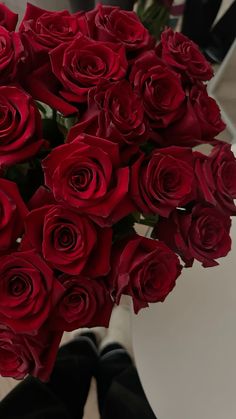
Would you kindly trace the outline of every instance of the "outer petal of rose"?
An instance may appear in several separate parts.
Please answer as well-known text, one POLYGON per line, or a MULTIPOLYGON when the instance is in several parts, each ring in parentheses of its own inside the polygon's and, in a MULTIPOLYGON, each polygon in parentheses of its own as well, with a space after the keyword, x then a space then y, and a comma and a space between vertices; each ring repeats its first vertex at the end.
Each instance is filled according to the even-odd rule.
POLYGON ((29 214, 25 221, 26 233, 21 244, 21 250, 24 250, 24 243, 29 243, 31 244, 31 248, 33 248, 38 251, 37 252, 41 253, 42 251, 42 243, 43 229, 44 219, 45 215, 50 207, 51 206, 43 206, 43 207, 36 209, 29 213, 29 214), (23 241, 26 240, 26 242, 23 241))
POLYGON ((28 210, 20 194, 16 183, 13 182, 5 179, 0 179, 0 186, 1 188, 4 184, 7 189, 8 195, 16 202, 20 213, 24 219, 28 213, 28 210))
POLYGON ((97 310, 94 316, 90 322, 85 326, 90 328, 93 327, 97 327, 98 325, 104 327, 109 327, 109 324, 112 311, 114 304, 111 298, 108 297, 105 304, 97 310))
POLYGON ((4 18, 1 22, 1 25, 5 27, 6 29, 10 31, 14 31, 16 27, 18 19, 18 14, 16 14, 8 8, 5 4, 1 3, 0 6, 0 10, 4 16, 5 20, 4 18))
POLYGON ((118 169, 117 177, 118 177, 116 186, 111 192, 109 197, 102 202, 98 204, 93 207, 87 209, 87 213, 90 214, 93 219, 105 219, 109 217, 110 219, 109 225, 113 224, 119 220, 116 219, 117 211, 117 207, 119 206, 121 213, 119 219, 123 218, 123 214, 129 212, 131 207, 134 208, 134 205, 132 204, 130 199, 126 200, 125 198, 127 197, 129 186, 129 167, 118 169))
POLYGON ((56 109, 66 116, 73 114, 78 113, 78 109, 74 106, 65 101, 58 93, 57 81, 52 73, 51 68, 49 64, 48 64, 27 76, 27 79, 25 83, 27 89, 35 99, 47 104, 51 107, 56 109), (46 77, 46 83, 45 80, 45 75, 46 77))
POLYGON ((56 332, 44 333, 43 328, 37 336, 31 338, 26 336, 25 338, 25 342, 31 352, 33 357, 36 361, 33 365, 30 375, 36 377, 45 382, 49 380, 56 358, 59 346, 63 333, 61 332, 56 332), (40 347, 41 341, 43 344, 41 348, 40 347))
POLYGON ((1 155, 0 153, 0 167, 6 167, 11 166, 17 163, 19 163, 28 159, 36 155, 42 147, 46 145, 47 147, 47 143, 46 141, 42 139, 43 140, 37 140, 33 143, 24 147, 20 150, 17 150, 17 152, 11 154, 1 155))
POLYGON ((100 277, 108 274, 110 270, 110 257, 112 241, 112 229, 106 228, 100 229, 98 226, 97 231, 97 245, 93 253, 89 258, 89 262, 83 272, 85 274, 89 277, 100 277))
POLYGON ((108 154, 115 168, 120 166, 120 163, 119 148, 118 144, 110 142, 109 140, 94 136, 86 134, 83 134, 85 135, 78 138, 76 138, 76 141, 80 142, 79 141, 89 145, 93 147, 99 147, 108 154))
MULTIPOLYGON (((34 20, 38 19, 42 14, 46 12, 46 10, 38 7, 30 3, 27 3, 27 4, 24 17, 23 16, 22 22, 33 19, 34 20)), ((22 26, 22 23, 21 24, 22 26)))
POLYGON ((66 142, 69 143, 75 140, 77 136, 81 135, 84 132, 88 133, 87 134, 96 136, 97 135, 98 127, 98 115, 96 110, 93 114, 89 114, 91 115, 87 118, 85 117, 83 122, 83 118, 75 125, 71 128, 66 139, 66 142))
POLYGON ((28 203, 28 208, 31 210, 33 210, 41 207, 47 205, 55 204, 56 202, 53 195, 51 191, 50 191, 44 186, 40 186, 35 193, 28 203))
POLYGON ((50 189, 52 189, 53 185, 52 179, 53 177, 54 172, 56 169, 58 162, 63 161, 64 151, 65 145, 63 145, 56 147, 42 162, 42 167, 44 171, 45 181, 45 185, 50 189))
MULTIPOLYGON (((210 169, 209 160, 208 156, 202 155, 200 154, 202 153, 195 153, 195 173, 198 184, 200 187, 200 196, 201 194, 203 196, 206 201, 215 206, 216 205, 216 201, 212 192, 213 192, 210 187, 210 185, 214 185, 213 175, 211 170, 210 169)), ((197 197, 201 202, 201 196, 197 197)))
POLYGON ((185 115, 182 118, 171 125, 163 131, 159 130, 156 137, 155 130, 151 135, 154 141, 161 142, 161 146, 167 146, 174 145, 192 147, 202 143, 202 135, 198 120, 191 104, 189 100, 188 102, 185 115))

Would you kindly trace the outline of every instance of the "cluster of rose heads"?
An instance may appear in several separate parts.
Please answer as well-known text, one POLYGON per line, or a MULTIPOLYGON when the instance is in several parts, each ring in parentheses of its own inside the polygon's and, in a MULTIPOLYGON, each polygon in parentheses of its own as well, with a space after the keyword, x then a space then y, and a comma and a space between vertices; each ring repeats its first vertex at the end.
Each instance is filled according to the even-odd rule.
POLYGON ((45 381, 50 375, 63 332, 83 327, 108 326, 113 304, 119 304, 122 294, 131 296, 135 313, 148 304, 163 301, 174 287, 183 266, 191 266, 195 258, 205 267, 213 266, 231 250, 230 216, 236 214, 236 161, 229 145, 214 138, 225 128, 216 102, 207 95, 206 83, 213 75, 212 69, 195 44, 184 36, 169 29, 165 30, 159 43, 154 40, 135 14, 115 7, 100 6, 88 13, 50 12, 28 4, 24 17, 16 31, 17 16, 1 3, 0 8, 1 49, 0 54, 0 328, 0 375, 21 379, 29 373, 45 381), (153 239, 138 235, 135 230, 137 222, 153 227, 153 239), (207 153, 201 152, 202 144, 207 144, 207 153))

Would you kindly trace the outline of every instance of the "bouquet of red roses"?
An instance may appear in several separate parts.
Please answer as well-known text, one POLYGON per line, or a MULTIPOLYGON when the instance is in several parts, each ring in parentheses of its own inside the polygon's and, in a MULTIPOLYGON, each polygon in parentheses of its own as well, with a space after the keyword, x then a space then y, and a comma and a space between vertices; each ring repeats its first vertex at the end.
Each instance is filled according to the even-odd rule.
POLYGON ((63 332, 81 327, 108 326, 113 304, 119 304, 122 293, 132 297, 135 313, 150 303, 163 301, 173 288, 184 264, 189 268, 196 258, 205 267, 215 266, 219 258, 227 255, 231 248, 230 229, 230 216, 236 214, 236 161, 229 145, 214 138, 225 128, 216 102, 207 95, 206 83, 213 75, 212 69, 195 44, 182 35, 166 29, 158 45, 135 14, 115 7, 100 6, 88 13, 50 12, 28 4, 23 20, 16 32, 17 15, 0 5, 1 42, 0 61, 0 255, 0 375, 21 379, 28 373, 45 380, 49 377, 63 332), (153 239, 139 236, 135 231, 136 222, 154 227, 153 239), (210 152, 204 153, 199 146, 209 144, 210 152))

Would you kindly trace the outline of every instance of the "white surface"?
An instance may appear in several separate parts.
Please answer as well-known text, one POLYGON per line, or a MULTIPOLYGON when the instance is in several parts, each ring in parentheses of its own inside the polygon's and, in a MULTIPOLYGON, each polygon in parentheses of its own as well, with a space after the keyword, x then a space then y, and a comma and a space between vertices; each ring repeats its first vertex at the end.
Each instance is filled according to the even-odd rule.
POLYGON ((196 263, 193 269, 185 269, 178 281, 175 289, 164 304, 155 304, 149 309, 142 311, 137 317, 133 317, 133 327, 134 353, 142 384, 152 408, 159 419, 235 419, 236 414, 236 275, 236 219, 231 230, 234 242, 233 248, 229 256, 221 260, 219 267, 205 269, 196 263))

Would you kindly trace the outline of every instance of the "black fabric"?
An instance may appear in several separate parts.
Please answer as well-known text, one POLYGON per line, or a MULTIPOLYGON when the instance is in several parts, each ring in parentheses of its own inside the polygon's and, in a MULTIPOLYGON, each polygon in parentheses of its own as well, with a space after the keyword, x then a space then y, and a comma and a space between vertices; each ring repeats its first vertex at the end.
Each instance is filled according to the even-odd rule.
POLYGON ((223 60, 236 36, 236 26, 235 22, 236 18, 236 0, 232 4, 226 12, 216 24, 213 28, 212 26, 222 3, 222 0, 187 0, 186 3, 182 26, 182 33, 184 34, 197 43, 203 50, 206 49, 206 53, 211 50, 212 54, 212 57, 216 56, 216 61, 219 62, 223 60))
POLYGON ((30 377, 21 382, 0 404, 0 419, 82 419, 83 412, 90 386, 92 376, 96 377, 97 381, 98 395, 101 419, 156 419, 149 405, 139 380, 137 372, 128 353, 120 345, 116 344, 106 348, 100 358, 93 342, 87 337, 80 337, 60 349, 53 373, 49 382, 43 383, 34 378, 30 377))
POLYGON ((236 2, 235 0, 226 12, 213 28, 210 34, 210 39, 208 44, 208 48, 213 48, 218 51, 218 55, 220 60, 222 60, 228 51, 236 36, 236 2))
POLYGON ((43 383, 34 378, 30 377, 21 382, 0 404, 0 419, 16 419, 20 418, 35 419, 82 419, 83 415, 84 406, 86 402, 92 377, 95 373, 98 360, 98 354, 94 348, 94 344, 86 337, 82 337, 60 348, 55 366, 49 382, 43 383))
POLYGON ((108 396, 108 392, 111 387, 114 380, 132 365, 132 361, 128 353, 124 349, 121 345, 117 344, 111 344, 104 349, 101 355, 98 365, 96 378, 97 380, 97 388, 99 409, 101 413, 103 412, 105 403, 108 396))
POLYGON ((126 369, 114 380, 113 380, 104 403, 102 414, 102 419, 156 419, 156 418, 147 400, 138 376, 135 366, 131 366, 126 369))
POLYGON ((105 5, 115 6, 119 6, 121 9, 128 10, 132 10, 135 1, 133 0, 97 0, 96 3, 101 3, 105 5))
POLYGON ((133 363, 131 358, 127 352, 121 345, 115 343, 108 346, 102 351, 98 365, 97 376, 97 387, 99 407, 102 419, 154 419, 156 418, 147 400, 138 376, 137 371, 133 363))
POLYGON ((70 11, 74 13, 75 12, 82 10, 84 11, 88 11, 94 8, 94 0, 69 0, 68 2, 70 7, 70 11))
MULTIPOLYGON (((128 355, 127 351, 118 343, 114 342, 112 343, 111 343, 105 346, 100 352, 100 360, 108 353, 112 352, 116 350, 120 350, 125 351, 128 355)), ((130 357, 129 356, 130 362, 132 362, 130 357)))
POLYGON ((182 33, 186 35, 200 46, 204 47, 208 44, 210 37, 210 33, 212 25, 216 17, 222 3, 222 0, 186 0, 185 8, 182 25, 182 33))
POLYGON ((69 3, 71 11, 74 12, 81 10, 87 11, 92 9, 99 3, 106 5, 114 6, 118 6, 122 9, 127 10, 133 10, 134 0, 83 0, 69 0, 69 3))
POLYGON ((0 419, 53 419, 55 418, 60 419, 71 419, 71 418, 63 402, 59 400, 53 392, 45 385, 33 378, 29 377, 23 381, 12 390, 7 397, 4 398, 0 403, 0 419))
POLYGON ((82 336, 81 338, 70 343, 62 347, 59 352, 57 361, 49 382, 47 386, 59 399, 63 401, 70 415, 71 419, 78 419, 83 417, 84 406, 86 402, 91 382, 92 375, 95 375, 97 366, 98 356, 96 349, 90 339, 82 336))

